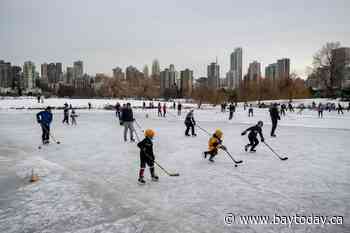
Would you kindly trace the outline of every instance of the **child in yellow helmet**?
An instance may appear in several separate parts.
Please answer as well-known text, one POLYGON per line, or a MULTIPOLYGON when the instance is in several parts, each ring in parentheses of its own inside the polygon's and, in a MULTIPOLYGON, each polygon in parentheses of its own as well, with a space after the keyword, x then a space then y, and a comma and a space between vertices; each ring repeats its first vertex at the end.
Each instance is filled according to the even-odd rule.
POLYGON ((154 165, 154 161, 155 159, 153 151, 153 144, 152 140, 155 134, 155 132, 151 129, 147 129, 145 132, 145 138, 136 145, 140 148, 140 164, 139 177, 138 181, 141 185, 146 183, 144 179, 144 171, 147 163, 148 167, 149 165, 152 180, 157 182, 159 178, 156 174, 155 176, 154 165))
POLYGON ((223 134, 221 130, 219 129, 218 128, 209 140, 208 145, 208 151, 205 151, 204 154, 204 158, 207 158, 208 153, 210 156, 209 161, 214 162, 213 158, 218 154, 218 149, 221 149, 219 148, 226 150, 226 148, 223 144, 222 146, 222 140, 223 134))

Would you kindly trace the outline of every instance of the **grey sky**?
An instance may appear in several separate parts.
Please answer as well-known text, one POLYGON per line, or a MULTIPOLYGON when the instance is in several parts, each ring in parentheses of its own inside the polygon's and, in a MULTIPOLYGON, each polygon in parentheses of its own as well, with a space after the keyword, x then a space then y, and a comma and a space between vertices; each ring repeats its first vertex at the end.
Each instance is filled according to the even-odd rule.
POLYGON ((291 1, 277 0, 248 0, 244 1, 228 0, 207 1, 203 0, 122 0, 99 0, 94 1, 80 0, 0 0, 0 58, 16 64, 21 64, 28 59, 34 61, 38 67, 43 62, 63 62, 65 67, 80 59, 84 61, 84 70, 91 75, 100 72, 111 74, 111 69, 118 65, 124 69, 127 65, 134 65, 140 69, 146 64, 150 66, 154 58, 159 59, 162 70, 172 62, 177 70, 188 68, 193 69, 195 77, 206 75, 206 66, 217 57, 221 68, 221 76, 224 77, 229 67, 229 55, 237 45, 243 47, 244 72, 246 72, 247 64, 255 59, 262 63, 262 73, 265 66, 279 58, 286 57, 291 58, 291 70, 302 73, 307 65, 312 64, 312 55, 324 44, 329 41, 340 41, 343 46, 350 46, 350 0, 295 0, 291 1))

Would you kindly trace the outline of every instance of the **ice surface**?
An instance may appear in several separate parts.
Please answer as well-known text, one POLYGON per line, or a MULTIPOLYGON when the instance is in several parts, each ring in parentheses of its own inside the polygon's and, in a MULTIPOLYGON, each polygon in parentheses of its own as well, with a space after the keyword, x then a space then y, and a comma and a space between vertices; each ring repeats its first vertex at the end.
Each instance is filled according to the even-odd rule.
MULTIPOLYGON (((157 134, 154 143, 156 158, 163 166, 173 172, 180 172, 180 177, 169 177, 156 168, 161 180, 157 183, 150 181, 148 169, 145 174, 147 184, 143 186, 136 184, 139 165, 139 151, 134 143, 123 143, 122 134, 123 129, 119 124, 113 111, 91 110, 78 110, 77 127, 62 125, 63 111, 54 111, 52 133, 62 144, 51 144, 39 150, 41 130, 35 120, 35 111, 8 110, 12 107, 22 105, 27 107, 32 99, 23 99, 14 105, 1 100, 0 122, 0 232, 13 233, 23 232, 82 233, 113 232, 145 232, 149 233, 178 232, 344 232, 350 232, 349 218, 350 214, 350 156, 347 148, 350 136, 350 114, 346 111, 344 116, 326 112, 323 119, 318 119, 315 111, 304 110, 303 114, 289 113, 279 123, 277 138, 269 138, 270 123, 267 109, 255 109, 255 115, 252 119, 239 107, 232 121, 228 121, 228 115, 208 106, 203 110, 195 110, 195 117, 199 125, 211 132, 218 128, 224 131, 224 143, 235 158, 244 160, 243 165, 235 168, 229 158, 221 151, 216 158, 216 162, 212 164, 202 158, 201 152, 207 148, 208 136, 197 128, 198 137, 184 137, 184 115, 177 117, 172 109, 166 118, 158 118, 156 110, 135 110, 135 117, 143 128, 154 128, 157 134), (224 225, 224 215, 229 212, 244 215, 281 215, 310 214, 344 216, 344 225, 294 225, 290 228, 285 225, 224 225), (275 150, 290 158, 286 161, 280 161, 265 147, 260 143, 255 154, 243 152, 243 145, 247 143, 247 138, 240 136, 240 132, 259 120, 263 120, 266 140, 275 150), (37 183, 28 183, 32 168, 41 177, 37 183)), ((76 100, 75 105, 85 105, 89 102, 102 107, 107 100, 76 100)), ((69 100, 53 99, 44 102, 59 106, 69 100)), ((138 135, 142 135, 141 130, 137 129, 138 135)), ((109 104, 116 104, 113 99, 109 104)))

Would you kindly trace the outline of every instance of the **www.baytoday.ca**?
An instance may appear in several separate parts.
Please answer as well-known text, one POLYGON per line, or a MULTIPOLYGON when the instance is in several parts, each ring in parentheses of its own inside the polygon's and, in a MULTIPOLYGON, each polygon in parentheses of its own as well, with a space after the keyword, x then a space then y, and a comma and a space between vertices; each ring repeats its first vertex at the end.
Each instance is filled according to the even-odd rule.
POLYGON ((312 224, 319 225, 342 225, 344 221, 343 216, 331 216, 313 215, 315 214, 310 215, 306 215, 296 214, 292 216, 281 215, 275 214, 273 216, 251 215, 238 215, 231 213, 227 213, 224 218, 224 221, 226 225, 238 224, 247 225, 253 224, 257 225, 272 224, 288 225, 290 227, 293 225, 307 225, 305 224, 312 225, 312 224))

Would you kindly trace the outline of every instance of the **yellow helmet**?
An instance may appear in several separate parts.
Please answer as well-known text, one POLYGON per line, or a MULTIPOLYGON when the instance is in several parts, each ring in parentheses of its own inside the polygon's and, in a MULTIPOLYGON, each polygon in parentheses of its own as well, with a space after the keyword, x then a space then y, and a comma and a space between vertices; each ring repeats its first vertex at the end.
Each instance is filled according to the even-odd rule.
POLYGON ((151 129, 146 129, 144 133, 144 135, 147 137, 151 137, 152 139, 155 135, 155 131, 151 129))
POLYGON ((216 129, 215 134, 218 138, 221 138, 223 136, 223 132, 219 129, 216 129))

